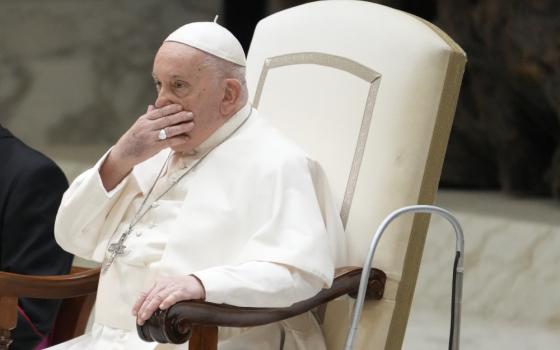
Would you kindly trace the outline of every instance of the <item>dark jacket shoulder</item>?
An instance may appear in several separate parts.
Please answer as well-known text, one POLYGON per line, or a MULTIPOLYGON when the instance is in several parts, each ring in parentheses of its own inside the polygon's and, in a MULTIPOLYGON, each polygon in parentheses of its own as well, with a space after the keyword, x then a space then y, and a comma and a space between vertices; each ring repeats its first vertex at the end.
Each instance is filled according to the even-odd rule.
POLYGON ((49 168, 58 170, 53 172, 61 176, 65 175, 54 162, 42 153, 28 146, 22 141, 11 134, 7 129, 0 127, 0 164, 2 164, 2 170, 0 173, 0 187, 8 179, 26 175, 40 169, 49 168))

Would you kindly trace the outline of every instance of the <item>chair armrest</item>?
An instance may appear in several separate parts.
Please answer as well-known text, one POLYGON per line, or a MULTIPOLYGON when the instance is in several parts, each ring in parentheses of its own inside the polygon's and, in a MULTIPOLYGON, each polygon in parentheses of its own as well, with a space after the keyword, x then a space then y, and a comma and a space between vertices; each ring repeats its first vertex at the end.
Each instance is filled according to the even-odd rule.
POLYGON ((0 272, 0 297, 19 297, 54 299, 62 299, 94 294, 96 293, 99 278, 100 268, 94 269, 79 269, 83 271, 66 275, 23 275, 4 272, 0 272))
POLYGON ((100 269, 87 269, 74 267, 71 274, 63 275, 26 275, 4 272, 0 272, 0 349, 7 349, 12 341, 10 331, 16 327, 18 298, 66 299, 61 308, 55 324, 62 324, 66 329, 54 333, 53 340, 57 342, 68 340, 84 333, 88 317, 94 302, 99 278, 100 269), (66 301, 70 307, 63 307, 66 301))
MULTIPOLYGON (((156 341, 160 343, 167 343, 180 344, 186 342, 192 334, 193 327, 203 326, 248 327, 263 325, 287 319, 311 310, 327 302, 344 295, 349 294, 354 297, 358 290, 362 269, 355 267, 344 267, 337 270, 331 288, 323 290, 313 297, 296 303, 289 307, 277 308, 261 308, 239 307, 223 304, 216 304, 200 301, 186 301, 180 302, 165 310, 157 310, 150 319, 145 322, 143 326, 136 326, 140 338, 146 341, 156 341)), ((368 282, 367 299, 382 299, 386 280, 385 272, 372 268, 368 282)))

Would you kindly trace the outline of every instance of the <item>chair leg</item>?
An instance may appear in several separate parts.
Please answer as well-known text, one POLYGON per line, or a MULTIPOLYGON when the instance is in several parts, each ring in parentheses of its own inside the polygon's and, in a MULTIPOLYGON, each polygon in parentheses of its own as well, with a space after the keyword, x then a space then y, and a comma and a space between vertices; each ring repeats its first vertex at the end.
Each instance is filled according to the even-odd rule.
POLYGON ((0 329, 0 350, 8 350, 9 348, 9 346, 12 342, 12 340, 10 336, 10 330, 2 329, 0 329))
POLYGON ((64 299, 61 306, 55 322, 53 326, 53 332, 50 344, 52 346, 74 338, 84 334, 87 325, 88 319, 95 301, 95 294, 91 294, 89 295, 72 298, 64 299), (74 325, 71 328, 70 325, 74 325))
POLYGON ((194 326, 192 330, 192 335, 189 341, 189 350, 217 350, 218 336, 218 328, 214 326, 194 326))
POLYGON ((11 331, 16 327, 17 321, 17 304, 18 300, 17 297, 0 297, 0 310, 3 310, 0 314, 0 350, 7 350, 12 342, 11 335, 11 331))

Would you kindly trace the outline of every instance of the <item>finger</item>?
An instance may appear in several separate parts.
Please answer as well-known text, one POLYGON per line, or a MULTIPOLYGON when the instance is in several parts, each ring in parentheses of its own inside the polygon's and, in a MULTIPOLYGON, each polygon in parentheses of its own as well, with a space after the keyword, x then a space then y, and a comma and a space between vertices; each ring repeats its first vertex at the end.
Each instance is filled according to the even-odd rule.
POLYGON ((171 138, 175 136, 188 134, 194 128, 194 124, 191 120, 191 122, 183 123, 168 127, 165 128, 165 132, 167 136, 167 138, 171 138))
POLYGON ((181 145, 189 141, 191 137, 187 133, 193 129, 195 125, 190 125, 193 123, 188 123, 190 124, 181 129, 174 129, 175 135, 171 135, 169 128, 165 128, 166 134, 166 139, 159 139, 159 133, 162 131, 153 131, 153 139, 156 140, 155 146, 157 146, 156 150, 160 151, 164 149, 169 147, 181 145), (178 130, 181 133, 177 134, 178 130), (181 130, 186 130, 182 132, 181 130))
POLYGON ((165 289, 169 288, 168 287, 168 285, 156 282, 154 286, 143 302, 138 311, 138 315, 145 313, 151 302, 155 299, 162 299, 158 302, 162 301, 165 295, 166 296, 171 292, 165 292, 165 289))
POLYGON ((153 130, 159 130, 166 127, 171 126, 182 123, 190 122, 194 120, 194 116, 192 112, 181 111, 181 112, 170 115, 164 118, 157 119, 151 122, 152 124, 153 130))
POLYGON ((134 304, 132 308, 132 315, 135 316, 137 315, 140 308, 140 307, 146 298, 147 294, 148 293, 141 293, 134 304))
POLYGON ((154 106, 150 104, 149 106, 148 104, 147 111, 146 113, 150 112, 156 109, 155 108, 154 106))
POLYGON ((180 301, 184 300, 188 300, 190 299, 186 296, 185 296, 178 292, 173 292, 167 296, 159 305, 159 309, 164 310, 175 304, 180 301))
POLYGON ((159 307, 160 309, 164 310, 168 308, 178 302, 184 300, 203 299, 205 298, 204 294, 205 294, 203 285, 197 277, 190 275, 183 279, 179 279, 172 289, 171 288, 166 291, 168 295, 160 304, 159 307))
POLYGON ((158 307, 161 302, 167 297, 167 295, 163 296, 159 294, 155 294, 151 299, 147 299, 146 301, 142 307, 137 317, 137 322, 140 326, 141 325, 148 319, 149 319, 154 312, 158 307))
POLYGON ((159 119, 166 116, 180 112, 182 110, 182 106, 178 104, 171 104, 158 109, 157 108, 145 114, 148 119, 154 120, 159 119))
POLYGON ((137 316, 138 313, 140 308, 146 299, 153 289, 154 289, 155 285, 146 292, 141 292, 134 305, 133 304, 132 313, 133 316, 137 316))
POLYGON ((136 313, 137 315, 141 313, 142 311, 142 307, 144 307, 149 300, 150 300, 163 288, 156 282, 154 282, 154 283, 150 289, 146 292, 141 293, 138 299, 133 308, 133 309, 136 308, 136 313))

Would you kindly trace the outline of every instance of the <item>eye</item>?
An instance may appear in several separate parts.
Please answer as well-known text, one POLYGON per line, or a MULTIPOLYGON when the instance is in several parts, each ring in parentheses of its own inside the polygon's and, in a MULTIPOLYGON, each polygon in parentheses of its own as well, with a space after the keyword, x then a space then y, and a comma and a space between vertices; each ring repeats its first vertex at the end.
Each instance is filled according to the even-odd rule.
POLYGON ((186 85, 183 81, 174 81, 173 86, 176 89, 181 89, 187 86, 186 85))
POLYGON ((154 80, 154 84, 157 92, 159 92, 161 88, 161 82, 157 80, 154 80))

